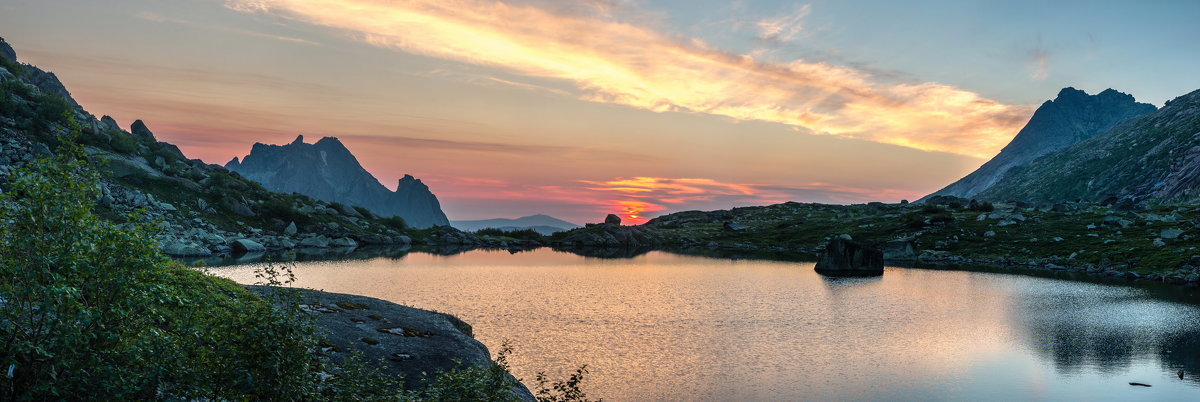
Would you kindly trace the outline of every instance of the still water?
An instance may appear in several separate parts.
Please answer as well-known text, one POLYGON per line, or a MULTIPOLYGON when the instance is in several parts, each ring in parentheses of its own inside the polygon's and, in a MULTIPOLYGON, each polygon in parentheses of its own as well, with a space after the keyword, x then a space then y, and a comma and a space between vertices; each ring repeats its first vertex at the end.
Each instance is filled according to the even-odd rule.
MULTIPOLYGON (((449 256, 415 253, 393 257, 296 263, 297 286, 370 296, 416 307, 451 313, 474 325, 476 337, 494 350, 506 339, 514 346, 513 372, 529 384, 538 370, 560 379, 581 363, 589 366, 586 388, 590 396, 618 401, 645 400, 1200 400, 1200 305, 1147 288, 983 272, 888 268, 882 278, 828 279, 813 273, 812 263, 721 259, 655 252, 627 259, 599 259, 541 249, 529 252, 475 251, 449 256), (1129 381, 1150 384, 1150 388, 1129 386, 1129 381), (1175 373, 1186 370, 1183 381, 1175 373)), ((209 272, 252 284, 254 264, 212 268, 209 272)))

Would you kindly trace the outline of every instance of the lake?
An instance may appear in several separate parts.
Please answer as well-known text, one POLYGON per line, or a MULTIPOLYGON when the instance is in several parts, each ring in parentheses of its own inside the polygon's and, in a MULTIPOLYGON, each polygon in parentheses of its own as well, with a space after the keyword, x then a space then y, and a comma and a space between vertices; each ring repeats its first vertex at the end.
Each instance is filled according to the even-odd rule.
MULTIPOLYGON (((700 257, 654 252, 630 258, 590 258, 544 249, 518 253, 478 250, 448 256, 420 253, 383 257, 295 263, 296 285, 334 292, 359 294, 456 315, 474 326, 475 335, 495 352, 506 339, 514 346, 513 372, 530 386, 537 370, 561 379, 581 363, 590 367, 585 386, 589 396, 617 400, 1200 400, 1200 306, 1186 290, 1098 283, 998 273, 887 267, 884 277, 829 279, 813 273, 813 263, 700 257), (1150 384, 1150 388, 1129 386, 1129 381, 1150 384)), ((210 268, 208 272, 252 284, 256 263, 210 268)))

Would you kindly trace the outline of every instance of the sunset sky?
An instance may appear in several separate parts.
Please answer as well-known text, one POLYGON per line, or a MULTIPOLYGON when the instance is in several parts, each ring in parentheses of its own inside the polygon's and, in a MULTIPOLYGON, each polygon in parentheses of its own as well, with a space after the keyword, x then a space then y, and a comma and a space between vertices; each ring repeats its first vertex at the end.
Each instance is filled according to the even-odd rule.
POLYGON ((911 200, 938 189, 979 166, 1006 144, 1040 104, 1068 85, 1094 93, 1110 87, 1157 105, 1200 87, 1199 2, 989 1, 900 2, 896 1, 404 0, 117 0, 101 1, 7 0, 0 2, 0 35, 15 47, 21 60, 56 73, 79 102, 92 113, 112 115, 122 126, 142 118, 159 139, 177 144, 190 157, 220 164, 247 153, 254 142, 283 144, 303 133, 309 140, 336 135, 390 189, 407 172, 427 182, 453 220, 548 214, 579 223, 600 221, 606 213, 620 213, 634 223, 662 213, 793 201, 842 203, 911 200))

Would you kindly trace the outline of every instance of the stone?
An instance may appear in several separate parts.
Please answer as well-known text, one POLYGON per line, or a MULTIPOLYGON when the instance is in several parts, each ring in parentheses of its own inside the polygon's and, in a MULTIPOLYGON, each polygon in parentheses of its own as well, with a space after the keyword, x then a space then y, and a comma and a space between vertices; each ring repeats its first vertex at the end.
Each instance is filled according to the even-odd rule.
POLYGON ((226 195, 221 201, 221 204, 235 214, 246 217, 250 217, 256 215, 251 208, 240 200, 226 195))
POLYGON ((883 253, 884 260, 912 260, 917 258, 911 243, 907 241, 892 241, 883 244, 880 249, 883 253))
POLYGON ((334 247, 356 247, 359 245, 357 241, 347 237, 343 237, 341 238, 337 238, 330 242, 330 245, 334 247))
POLYGON ((318 235, 317 236, 306 238, 302 240, 299 245, 302 247, 308 247, 325 248, 330 246, 330 240, 324 236, 318 235))
POLYGON ((1158 247, 1162 247, 1166 245, 1162 238, 1156 238, 1153 240, 1153 244, 1158 247))
POLYGON ((740 224, 732 222, 727 222, 723 224, 723 230, 728 231, 741 231, 746 229, 746 227, 740 224))
POLYGON ((609 224, 621 225, 621 218, 618 216, 614 214, 608 214, 605 219, 604 223, 609 224))
POLYGON ((1179 237, 1183 232, 1183 230, 1177 229, 1163 229, 1160 233, 1159 237, 1163 239, 1175 239, 1179 237))
POLYGON ((266 247, 259 243, 253 240, 242 238, 244 239, 236 239, 229 243, 234 251, 243 252, 258 252, 265 251, 266 247))
POLYGON ((854 241, 838 237, 830 241, 821 253, 815 266, 816 273, 828 276, 877 276, 883 274, 883 264, 884 256, 882 251, 854 241))
POLYGON ((296 224, 294 222, 290 222, 285 228, 282 232, 286 235, 295 235, 298 231, 296 224))
POLYGON ((992 237, 996 236, 996 232, 992 231, 988 231, 983 234, 984 237, 992 237))

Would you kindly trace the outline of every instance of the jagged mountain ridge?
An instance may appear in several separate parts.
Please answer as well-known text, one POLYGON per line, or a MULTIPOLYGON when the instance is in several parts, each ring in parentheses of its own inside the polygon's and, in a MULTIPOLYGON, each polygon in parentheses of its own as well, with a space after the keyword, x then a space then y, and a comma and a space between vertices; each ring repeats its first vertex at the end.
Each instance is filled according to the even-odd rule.
POLYGON ((254 144, 249 155, 240 160, 236 157, 224 166, 229 169, 261 184, 272 191, 304 194, 318 199, 366 208, 379 215, 403 217, 409 225, 422 228, 438 225, 450 225, 435 196, 424 183, 410 175, 406 175, 399 181, 396 192, 389 190, 360 165, 356 158, 336 137, 325 137, 312 144, 304 143, 302 134, 291 143, 283 145, 254 144))
POLYGON ((1158 108, 1149 104, 1136 102, 1133 96, 1108 88, 1094 96, 1070 86, 1061 90, 1054 100, 1048 100, 1037 109, 1028 122, 1009 143, 994 157, 979 168, 961 179, 926 197, 942 195, 970 198, 992 186, 1014 167, 1022 166, 1042 156, 1067 147, 1100 134, 1123 122, 1135 117, 1154 112, 1158 108))
MULTIPOLYGON (((0 188, 12 173, 38 158, 49 157, 79 148, 89 165, 101 173, 97 188, 99 195, 95 205, 97 215, 124 224, 131 219, 153 223, 158 229, 153 235, 165 253, 177 256, 197 256, 222 255, 234 251, 254 252, 269 249, 348 247, 363 244, 409 244, 411 232, 393 221, 339 210, 329 203, 301 195, 272 192, 219 166, 188 158, 175 145, 157 140, 145 123, 137 119, 126 132, 111 116, 96 118, 77 103, 55 75, 28 64, 18 62, 16 52, 0 37, 0 188)), ((456 236, 462 233, 445 233, 442 238, 456 236)))
POLYGON ((511 230, 532 229, 544 235, 549 235, 553 233, 577 228, 582 226, 543 214, 537 214, 513 219, 503 218, 480 220, 472 220, 450 221, 451 226, 463 231, 474 231, 487 228, 494 228, 504 230, 511 230))
POLYGON ((1041 158, 1023 167, 1015 169, 989 189, 979 194, 980 198, 992 200, 1009 199, 1046 202, 1081 199, 1091 201, 1101 201, 1110 197, 1127 198, 1137 201, 1150 200, 1172 203, 1200 203, 1200 89, 1172 100, 1156 112, 1127 121, 1102 134, 1041 158))

